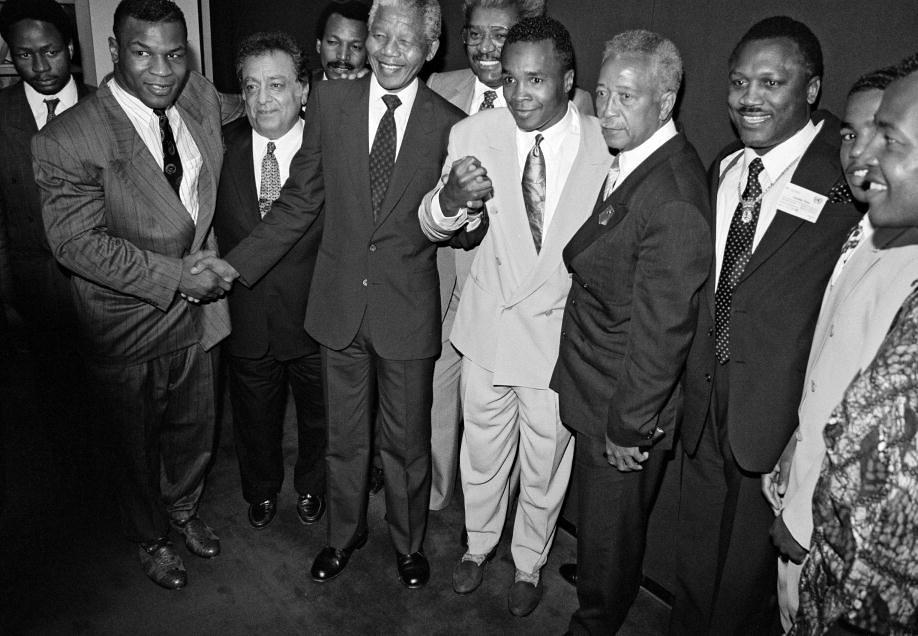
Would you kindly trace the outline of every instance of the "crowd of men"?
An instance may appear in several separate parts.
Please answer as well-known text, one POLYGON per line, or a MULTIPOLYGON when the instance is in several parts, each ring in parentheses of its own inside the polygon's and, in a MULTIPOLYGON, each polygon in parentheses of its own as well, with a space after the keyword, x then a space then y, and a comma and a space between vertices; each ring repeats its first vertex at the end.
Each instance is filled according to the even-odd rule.
POLYGON ((321 584, 339 576, 367 539, 367 498, 382 487, 398 579, 412 589, 431 578, 424 547, 428 511, 447 507, 458 482, 464 506, 463 554, 451 574, 455 593, 470 594, 480 586, 509 514, 513 516, 508 609, 518 617, 534 612, 569 479, 577 480, 578 564, 566 566, 580 599, 568 632, 607 635, 620 629, 641 584, 647 524, 671 451, 682 448, 672 634, 907 633, 918 628, 918 482, 918 56, 866 75, 850 90, 843 121, 817 107, 824 73, 820 43, 808 26, 784 16, 751 25, 728 58, 727 108, 738 137, 706 170, 673 116, 684 72, 678 47, 663 35, 640 29, 620 33, 605 43, 594 101, 575 85, 571 36, 539 0, 464 0, 466 69, 417 78, 439 48, 441 20, 438 0, 334 1, 323 11, 315 37, 323 69, 310 74, 296 38, 283 32, 255 33, 239 43, 235 67, 245 116, 230 121, 233 101, 188 66, 186 19, 170 0, 121 0, 108 43, 114 70, 93 90, 72 77, 73 27, 54 0, 8 0, 0 12, 0 31, 23 82, 0 92, 0 288, 6 316, 23 324, 35 354, 50 373, 62 351, 78 361, 80 384, 102 404, 126 537, 137 545, 143 572, 164 588, 184 587, 186 566, 168 537, 174 529, 194 556, 216 558, 221 541, 197 513, 214 447, 221 356, 225 361, 242 492, 251 526, 262 529, 275 518, 284 471, 282 440, 288 391, 296 409, 295 509, 304 525, 327 520, 326 546, 313 559, 310 576, 321 584))

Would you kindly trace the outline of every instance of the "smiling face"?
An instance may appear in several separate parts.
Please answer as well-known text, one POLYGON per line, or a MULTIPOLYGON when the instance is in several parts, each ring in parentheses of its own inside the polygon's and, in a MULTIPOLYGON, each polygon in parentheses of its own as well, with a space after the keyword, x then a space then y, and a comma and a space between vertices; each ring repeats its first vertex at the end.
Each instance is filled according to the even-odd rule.
POLYGON ((639 53, 626 53, 609 58, 604 62, 600 71, 595 98, 597 115, 600 119, 604 139, 609 147, 621 151, 628 151, 642 144, 668 120, 675 100, 675 94, 671 91, 663 91, 656 80, 654 62, 650 55, 639 53))
POLYGON ((502 58, 503 91, 505 99, 518 128, 526 132, 546 130, 563 118, 568 109, 568 94, 573 86, 574 70, 563 71, 554 43, 549 39, 535 42, 514 42, 504 47, 502 58))
POLYGON ((11 59, 17 72, 24 82, 43 95, 53 95, 63 89, 70 79, 70 63, 74 45, 65 41, 62 35, 55 26, 47 22, 29 19, 24 19, 13 24, 9 36, 10 40, 9 45, 11 59))
POLYGON ((865 179, 868 167, 864 160, 864 151, 871 140, 875 131, 874 118, 883 96, 883 91, 878 88, 852 94, 848 99, 841 128, 840 158, 845 177, 855 199, 861 202, 866 202, 865 179))
POLYGON ((820 87, 820 79, 816 77, 807 79, 803 58, 796 44, 785 38, 748 41, 737 54, 729 72, 730 86, 728 96, 728 104, 730 117, 743 143, 761 155, 792 136, 808 122, 811 105, 815 103, 820 87))
POLYGON ((367 56, 365 45, 367 35, 367 24, 361 21, 346 18, 340 14, 334 13, 327 20, 322 40, 317 40, 316 49, 320 56, 321 64, 328 79, 340 79, 343 75, 365 67, 367 56))
POLYGON ((393 6, 379 6, 369 30, 367 41, 367 52, 370 65, 380 85, 386 90, 396 92, 409 85, 418 75, 425 62, 432 59, 438 47, 438 40, 426 41, 423 18, 419 13, 393 6))
POLYGON ((178 97, 187 78, 186 35, 185 30, 179 22, 148 22, 129 17, 124 22, 120 38, 109 38, 109 47, 114 65, 114 76, 119 85, 151 109, 165 109, 172 105, 178 97))
POLYGON ((464 31, 463 36, 470 68, 482 83, 492 88, 498 88, 502 82, 501 53, 508 31, 518 20, 518 12, 512 8, 487 8, 477 7, 472 10, 469 22, 464 31))
POLYGON ((866 179, 869 183, 865 197, 869 206, 870 221, 878 227, 889 226, 893 227, 918 226, 918 72, 908 76, 890 84, 885 91, 876 116, 876 133, 864 152, 864 160, 869 167, 866 179))
POLYGON ((252 57, 245 61, 242 70, 242 86, 246 115, 253 128, 258 134, 271 140, 276 140, 288 132, 298 120, 301 106, 305 103, 309 91, 297 78, 294 59, 287 53, 280 50, 252 57))

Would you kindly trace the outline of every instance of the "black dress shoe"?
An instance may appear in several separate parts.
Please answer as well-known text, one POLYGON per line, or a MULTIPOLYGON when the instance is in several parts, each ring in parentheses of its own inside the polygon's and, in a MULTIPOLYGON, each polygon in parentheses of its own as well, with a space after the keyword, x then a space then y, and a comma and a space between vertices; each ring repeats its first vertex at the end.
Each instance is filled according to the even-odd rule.
POLYGON ((314 524, 320 520, 324 513, 326 506, 324 497, 320 495, 316 496, 309 494, 304 495, 299 495, 296 507, 297 514, 301 522, 306 525, 314 524))
POLYGON ((559 568, 559 572, 563 579, 572 585, 576 587, 578 579, 577 563, 564 563, 559 568))
POLYGON ((192 553, 202 558, 213 558, 219 555, 221 549, 220 540, 210 527, 198 517, 196 516, 182 523, 173 521, 172 524, 175 529, 184 536, 186 548, 192 553))
POLYGON ((311 576, 313 580, 320 583, 328 581, 339 575, 345 568, 353 551, 361 548, 366 544, 368 533, 364 532, 349 548, 339 549, 327 546, 320 551, 315 558, 311 570, 311 576))
POLYGON ((185 586, 187 579, 186 571, 181 559, 175 552, 171 542, 164 538, 153 542, 139 544, 139 556, 143 571, 154 582, 167 589, 180 589, 185 586))
POLYGON ((262 502, 250 504, 248 511, 248 519, 251 526, 257 529, 267 526, 274 519, 276 512, 276 498, 272 497, 262 502))
POLYGON ((384 488, 385 482, 384 474, 382 468, 376 467, 372 467, 368 488, 369 494, 373 496, 379 493, 384 488))
POLYGON ((422 552, 419 551, 411 554, 406 554, 396 553, 397 559, 397 567, 398 577, 401 583, 410 589, 420 588, 428 582, 430 576, 430 572, 428 560, 422 552))

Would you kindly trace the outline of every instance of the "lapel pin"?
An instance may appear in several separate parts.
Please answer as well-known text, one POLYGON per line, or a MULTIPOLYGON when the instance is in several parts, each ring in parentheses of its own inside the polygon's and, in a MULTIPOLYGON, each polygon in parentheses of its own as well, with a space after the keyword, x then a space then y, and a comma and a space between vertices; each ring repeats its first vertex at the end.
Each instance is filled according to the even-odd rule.
POLYGON ((614 207, 610 204, 599 213, 598 217, 598 221, 600 225, 604 226, 608 224, 612 217, 614 213, 614 207))

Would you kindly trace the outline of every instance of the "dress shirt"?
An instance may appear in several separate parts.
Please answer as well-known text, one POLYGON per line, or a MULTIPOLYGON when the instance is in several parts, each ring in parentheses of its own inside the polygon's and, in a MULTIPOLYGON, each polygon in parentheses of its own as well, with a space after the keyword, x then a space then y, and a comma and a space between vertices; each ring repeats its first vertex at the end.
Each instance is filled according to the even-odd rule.
POLYGON ((474 92, 468 115, 472 115, 478 112, 483 101, 485 92, 490 90, 496 92, 496 97, 493 104, 493 108, 506 107, 507 105, 501 86, 495 89, 488 86, 479 80, 476 75, 475 79, 474 92))
POLYGON ((402 103, 393 112, 396 129, 396 162, 406 128, 409 117, 418 91, 419 83, 416 77, 412 82, 397 93, 385 90, 378 82, 374 74, 370 81, 368 121, 368 140, 367 144, 368 154, 372 151, 372 145, 380 122, 387 110, 385 103, 382 98, 385 94, 396 94, 402 103))
MULTIPOLYGON (((525 132, 516 127, 516 148, 520 175, 522 175, 527 157, 535 142, 536 135, 541 134, 543 139, 540 145, 546 164, 546 197, 543 215, 542 236, 543 246, 550 231, 550 225, 556 211, 563 187, 566 182, 580 146, 580 116, 577 107, 569 100, 567 111, 561 120, 546 130, 525 132)), ((445 217, 440 207, 439 192, 431 198, 431 213, 433 222, 445 231, 455 231, 461 228, 469 218, 468 212, 464 210, 452 217, 445 217)), ((468 229, 474 229, 478 222, 474 215, 468 229)), ((521 180, 515 186, 522 188, 521 180)), ((445 183, 440 183, 441 190, 445 183)))
POLYGON ((60 100, 55 110, 56 117, 78 102, 78 92, 75 80, 71 76, 68 82, 59 92, 52 95, 44 95, 38 92, 28 84, 24 83, 25 95, 37 127, 41 130, 47 122, 48 109, 45 100, 56 99, 60 100))
POLYGON ((778 203, 784 189, 791 179, 796 168, 793 164, 797 163, 820 131, 823 122, 815 125, 810 120, 798 132, 763 155, 758 155, 753 148, 745 148, 729 155, 722 160, 719 167, 722 176, 717 195, 716 212, 716 279, 718 283, 731 220, 739 202, 740 194, 748 178, 748 165, 757 156, 763 161, 764 169, 758 178, 764 193, 752 246, 752 252, 756 249, 762 237, 776 216, 778 203), (768 186, 777 178, 773 186, 768 186))
POLYGON ((275 142, 275 157, 278 163, 280 182, 282 187, 289 176, 290 163, 293 157, 299 149, 302 143, 304 123, 299 117, 293 127, 278 139, 269 139, 260 135, 253 128, 252 133, 252 151, 254 174, 256 189, 259 199, 261 195, 262 162, 266 154, 268 141, 275 142))
POLYGON ((613 192, 623 183, 628 176, 632 173, 649 157, 667 142, 678 134, 676 127, 672 119, 670 119, 646 140, 634 149, 619 152, 619 174, 614 187, 613 192))
MULTIPOLYGON (((202 157, 197 146, 185 125, 178 110, 172 105, 165 111, 174 135, 183 171, 179 194, 182 203, 196 224, 199 209, 198 192, 198 180, 202 165, 202 157)), ((146 147, 151 153, 156 164, 162 169, 163 159, 162 140, 159 119, 141 100, 125 91, 113 77, 108 83, 113 95, 122 108, 146 147)))

